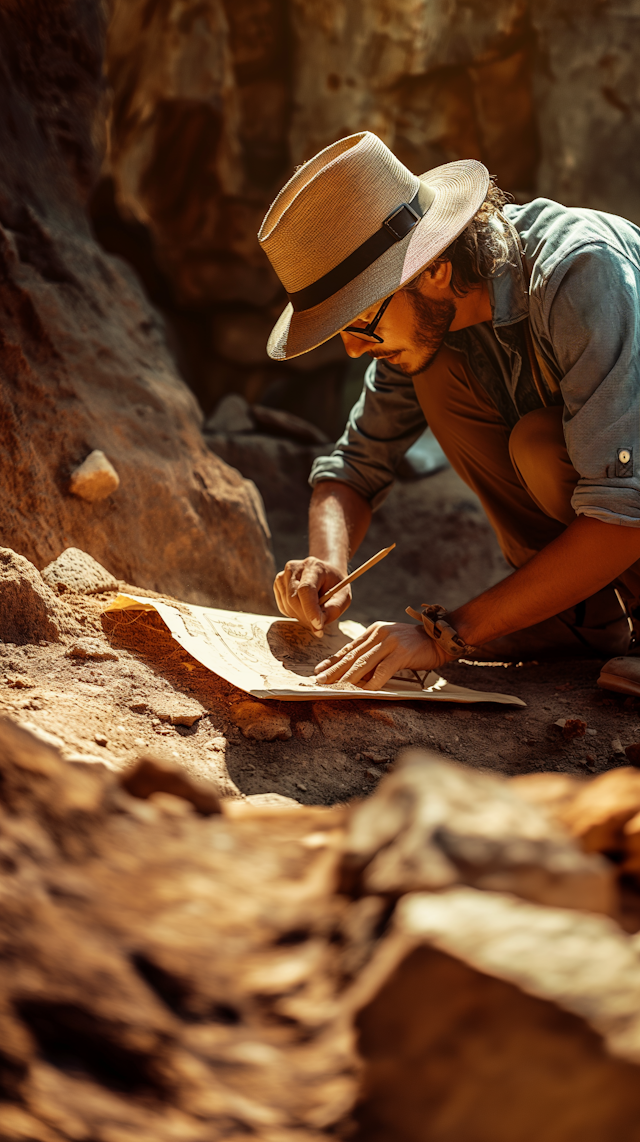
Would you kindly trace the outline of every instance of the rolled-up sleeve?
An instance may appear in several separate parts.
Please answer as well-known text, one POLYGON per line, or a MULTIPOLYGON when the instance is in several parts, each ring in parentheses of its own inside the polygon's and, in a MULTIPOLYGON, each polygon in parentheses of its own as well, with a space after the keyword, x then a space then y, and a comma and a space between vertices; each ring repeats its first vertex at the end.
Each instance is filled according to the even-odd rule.
POLYGON ((640 528, 640 273, 634 260, 608 246, 593 244, 576 253, 564 273, 561 265, 548 280, 548 328, 553 351, 560 367, 564 414, 564 431, 569 456, 580 477, 571 502, 576 513, 623 525, 640 528))
POLYGON ((312 466, 309 482, 312 487, 325 480, 337 480, 350 485, 366 499, 374 509, 380 506, 394 482, 397 467, 404 454, 424 430, 426 422, 416 396, 412 380, 382 361, 374 361, 367 370, 361 395, 352 409, 344 432, 331 455, 318 457, 312 466))

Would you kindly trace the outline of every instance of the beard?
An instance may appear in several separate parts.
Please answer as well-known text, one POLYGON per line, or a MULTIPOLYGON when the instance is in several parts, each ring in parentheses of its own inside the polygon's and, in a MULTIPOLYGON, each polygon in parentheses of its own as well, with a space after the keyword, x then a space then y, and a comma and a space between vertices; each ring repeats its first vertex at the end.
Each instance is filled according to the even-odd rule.
POLYGON ((441 347, 456 315, 456 308, 453 300, 445 299, 440 301, 429 299, 416 290, 408 289, 406 293, 412 307, 414 320, 411 350, 418 360, 409 367, 394 366, 407 376, 415 376, 425 370, 441 347))

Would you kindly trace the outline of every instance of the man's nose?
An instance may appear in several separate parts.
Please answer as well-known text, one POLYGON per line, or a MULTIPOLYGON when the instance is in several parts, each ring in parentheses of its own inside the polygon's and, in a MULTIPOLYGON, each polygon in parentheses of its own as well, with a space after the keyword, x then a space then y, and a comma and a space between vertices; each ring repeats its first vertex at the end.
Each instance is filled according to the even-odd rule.
POLYGON ((367 341, 343 331, 340 334, 347 354, 352 358, 358 358, 364 354, 370 352, 375 343, 367 341))

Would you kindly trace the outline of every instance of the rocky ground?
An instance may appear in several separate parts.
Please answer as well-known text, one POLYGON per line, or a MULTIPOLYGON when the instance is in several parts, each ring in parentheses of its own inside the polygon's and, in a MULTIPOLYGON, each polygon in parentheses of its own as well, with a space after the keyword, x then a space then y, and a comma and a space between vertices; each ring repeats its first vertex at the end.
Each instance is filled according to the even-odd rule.
POLYGON ((144 752, 180 763, 192 774, 214 779, 228 796, 274 793, 307 804, 330 804, 369 794, 404 745, 422 744, 476 768, 512 774, 551 770, 581 775, 629 763, 622 748, 640 740, 640 702, 597 689, 596 682, 601 663, 597 659, 501 666, 455 664, 442 671, 450 681, 480 689, 516 694, 526 702, 526 708, 426 704, 415 702, 252 702, 248 719, 245 695, 206 670, 173 642, 162 621, 155 615, 104 615, 119 590, 141 590, 121 583, 112 590, 90 595, 66 588, 60 598, 67 616, 67 631, 58 642, 18 644, 0 642, 0 711, 59 747, 67 759, 99 761, 114 769, 124 769, 144 752), (556 721, 574 717, 586 722, 585 734, 568 741, 556 721))

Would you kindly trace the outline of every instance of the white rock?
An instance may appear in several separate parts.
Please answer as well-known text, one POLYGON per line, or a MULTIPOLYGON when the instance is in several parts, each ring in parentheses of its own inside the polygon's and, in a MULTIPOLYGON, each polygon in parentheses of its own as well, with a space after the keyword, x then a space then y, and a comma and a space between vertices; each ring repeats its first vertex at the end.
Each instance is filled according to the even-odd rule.
POLYGON ((69 486, 70 492, 89 502, 99 501, 106 498, 118 489, 120 483, 120 479, 115 469, 101 450, 94 450, 72 474, 69 486))

